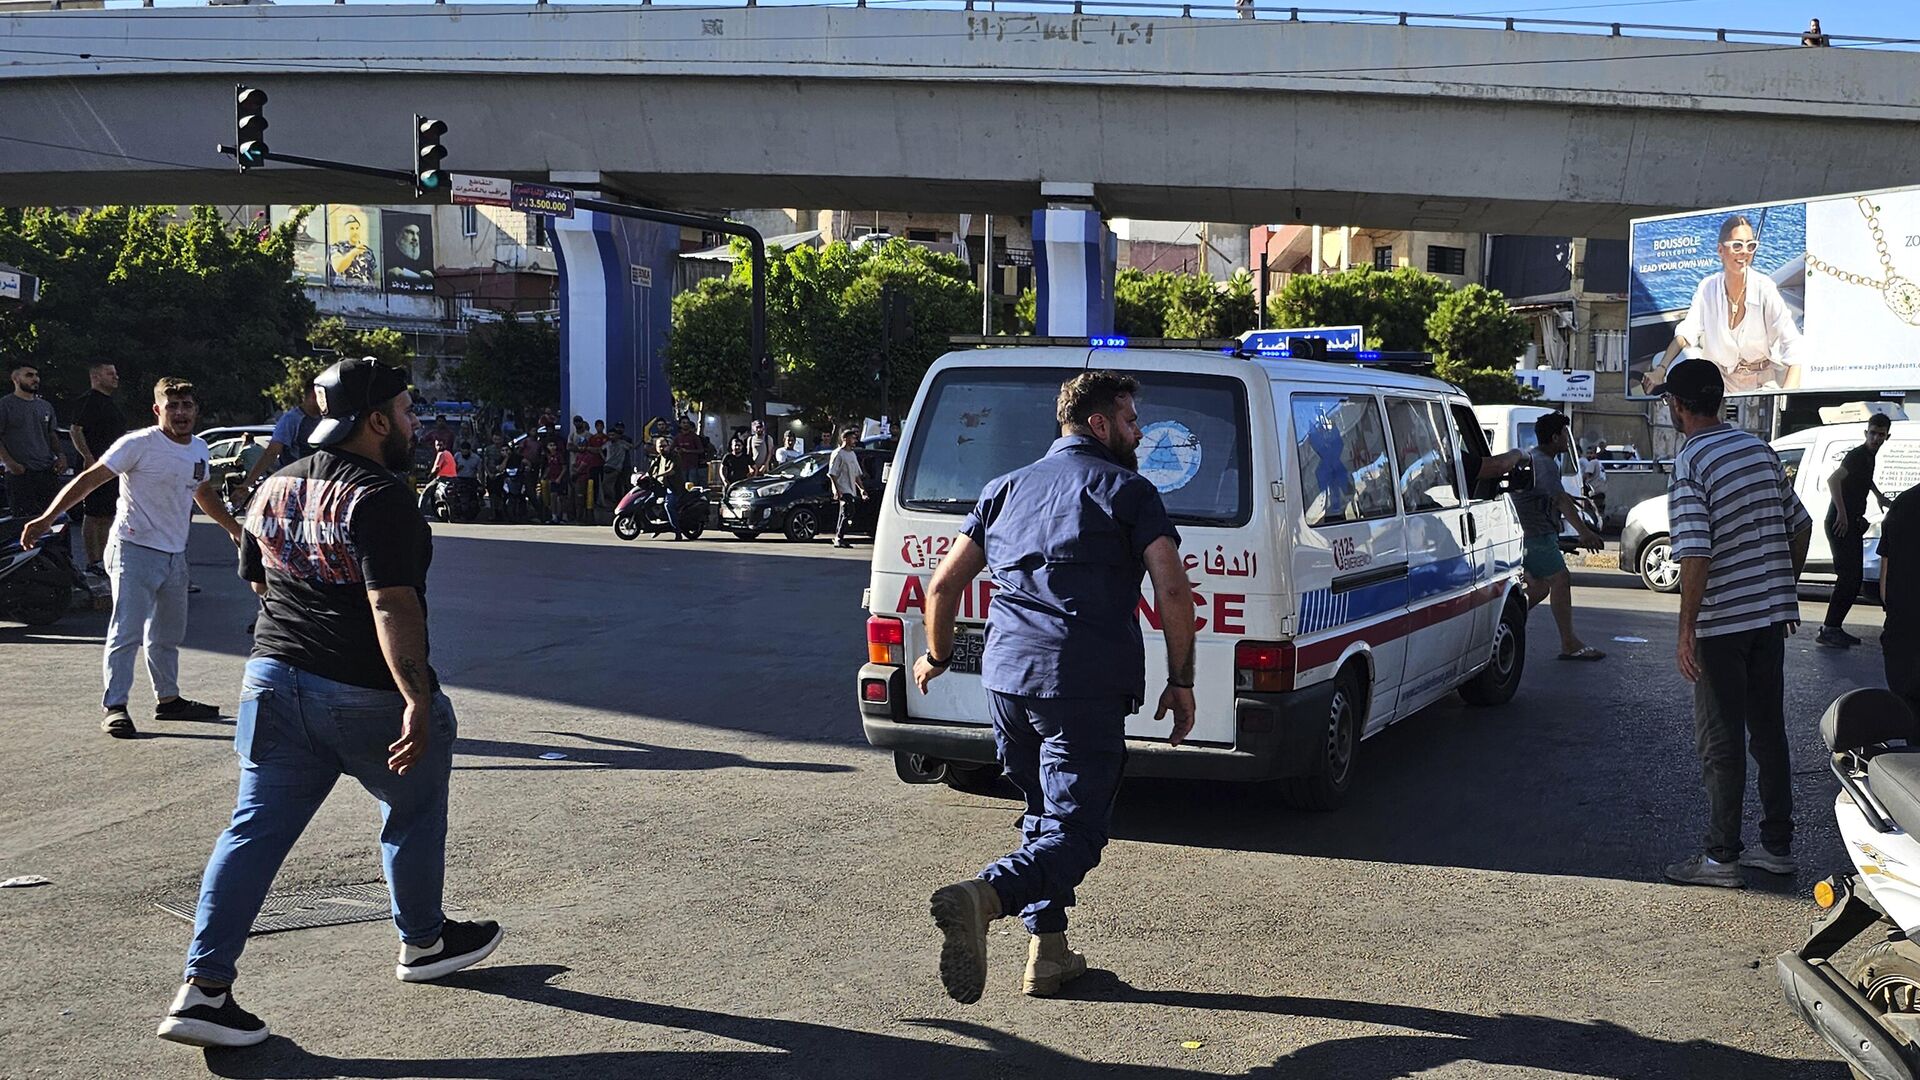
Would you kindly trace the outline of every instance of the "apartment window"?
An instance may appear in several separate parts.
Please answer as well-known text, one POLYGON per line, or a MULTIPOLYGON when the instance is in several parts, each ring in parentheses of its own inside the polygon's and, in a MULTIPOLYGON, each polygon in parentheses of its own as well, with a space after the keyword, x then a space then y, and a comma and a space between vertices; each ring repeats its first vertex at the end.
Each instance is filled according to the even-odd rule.
POLYGON ((463 236, 471 238, 479 235, 479 215, 477 206, 470 204, 461 205, 461 226, 463 236))
POLYGON ((1466 273, 1466 252, 1465 248, 1430 245, 1427 249, 1427 270, 1433 273, 1462 276, 1466 273))
POLYGON ((1373 269, 1385 271, 1393 269, 1395 265, 1394 248, 1389 245, 1374 246, 1373 253, 1373 269))

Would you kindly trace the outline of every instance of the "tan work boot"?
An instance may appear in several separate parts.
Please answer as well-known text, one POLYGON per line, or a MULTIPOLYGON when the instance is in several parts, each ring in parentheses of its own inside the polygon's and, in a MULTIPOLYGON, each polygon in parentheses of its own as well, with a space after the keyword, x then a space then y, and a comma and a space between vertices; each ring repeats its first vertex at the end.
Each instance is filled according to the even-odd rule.
POLYGON ((998 893, 984 880, 972 879, 938 889, 930 899, 931 915, 944 936, 939 967, 941 980, 950 997, 959 1003, 970 1004, 979 1001, 986 985, 987 925, 1002 914, 998 893))
POLYGON ((1056 995, 1065 984, 1088 971, 1085 956, 1068 948, 1065 932, 1035 934, 1030 941, 1029 956, 1021 989, 1026 995, 1046 997, 1056 995))

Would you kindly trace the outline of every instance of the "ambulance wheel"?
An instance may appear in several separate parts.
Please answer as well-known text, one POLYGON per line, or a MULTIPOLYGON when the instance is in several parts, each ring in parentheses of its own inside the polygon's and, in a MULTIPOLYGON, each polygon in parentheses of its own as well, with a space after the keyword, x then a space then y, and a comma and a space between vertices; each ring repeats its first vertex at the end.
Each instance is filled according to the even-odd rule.
POLYGON ((1460 695, 1467 703, 1478 706, 1492 706, 1508 703, 1517 691, 1525 666, 1526 640, 1526 609, 1517 596, 1506 604, 1495 630, 1492 658, 1486 668, 1459 688, 1460 695))
POLYGON ((1335 809, 1342 803, 1351 785, 1366 707, 1362 681, 1350 668, 1338 675, 1328 707, 1324 740, 1320 744, 1306 775, 1280 781, 1279 792, 1281 800, 1292 808, 1310 811, 1327 811, 1335 809))

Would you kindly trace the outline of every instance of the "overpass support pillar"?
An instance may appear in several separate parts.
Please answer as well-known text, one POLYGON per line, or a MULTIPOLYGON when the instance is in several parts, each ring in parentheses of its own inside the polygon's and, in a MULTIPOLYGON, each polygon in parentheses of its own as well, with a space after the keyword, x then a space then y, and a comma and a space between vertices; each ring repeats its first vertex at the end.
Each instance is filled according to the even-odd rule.
POLYGON ((581 210, 572 219, 555 219, 553 231, 560 308, 562 420, 574 415, 624 424, 635 439, 650 417, 672 415, 672 401, 665 371, 664 347, 670 323, 671 297, 681 237, 679 227, 581 210))
POLYGON ((1081 337, 1111 335, 1114 329, 1114 286, 1117 245, 1093 198, 1093 184, 1042 184, 1047 207, 1034 213, 1032 223, 1036 294, 1036 333, 1045 336, 1081 337))

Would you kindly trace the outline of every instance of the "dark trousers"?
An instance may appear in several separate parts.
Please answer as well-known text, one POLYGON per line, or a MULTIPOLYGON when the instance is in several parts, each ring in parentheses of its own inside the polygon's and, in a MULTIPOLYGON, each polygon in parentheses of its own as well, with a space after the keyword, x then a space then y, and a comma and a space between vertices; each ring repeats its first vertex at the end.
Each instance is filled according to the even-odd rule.
POLYGON ((1784 722, 1784 630, 1778 625, 1697 639, 1696 656, 1702 673, 1694 688, 1696 738, 1710 810, 1704 851, 1716 861, 1731 862, 1744 850, 1741 838, 1747 755, 1751 754, 1758 771, 1757 784, 1763 811, 1760 830, 1763 846, 1776 853, 1789 852, 1793 833, 1791 772, 1784 722))
POLYGON ((845 543, 847 533, 853 521, 859 501, 855 495, 837 495, 838 511, 838 518, 836 532, 836 543, 845 543))
POLYGON ((39 517, 52 504, 60 486, 58 474, 49 470, 30 470, 18 475, 6 474, 6 484, 11 511, 15 514, 29 518, 39 517))
POLYGON ((1920 716, 1920 635, 1901 629, 1891 627, 1883 631, 1881 637, 1885 675, 1888 688, 1903 698, 1916 714, 1920 716))
POLYGON ((1025 812, 1018 822, 1025 842, 1019 849, 984 869, 979 876, 995 887, 1004 913, 1020 912, 1031 933, 1065 932, 1067 924, 1066 908, 1075 904, 1074 889, 1098 863, 1109 836, 1111 817, 1126 759, 1124 727, 1133 702, 1125 698, 1039 698, 988 692, 989 710, 993 718, 998 755, 1006 776, 1024 794, 1025 812))
POLYGON ((1835 535, 1835 517, 1830 511, 1825 523, 1826 533, 1832 549, 1836 579, 1824 623, 1828 627, 1840 628, 1857 598, 1862 587, 1864 534, 1868 525, 1864 518, 1854 521, 1849 536, 1841 537, 1835 535))

